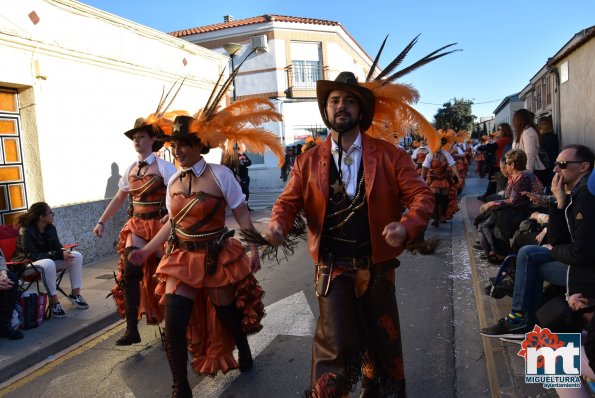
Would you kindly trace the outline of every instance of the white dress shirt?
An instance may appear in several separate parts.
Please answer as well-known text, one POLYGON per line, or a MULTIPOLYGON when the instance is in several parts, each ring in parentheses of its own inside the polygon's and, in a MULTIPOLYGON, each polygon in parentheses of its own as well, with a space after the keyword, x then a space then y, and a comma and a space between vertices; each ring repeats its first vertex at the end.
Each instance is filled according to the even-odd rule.
MULTIPOLYGON (((163 178, 165 186, 167 185, 171 177, 176 173, 177 169, 172 163, 162 159, 157 158, 152 152, 147 158, 143 160, 149 165, 153 164, 156 160, 159 172, 163 178)), ((138 163, 141 160, 133 162, 127 169, 120 179, 118 183, 118 188, 125 192, 129 192, 130 188, 128 179, 131 171, 138 163)))
MULTIPOLYGON (((357 179, 362 156, 362 143, 361 133, 359 133, 352 145, 346 152, 343 147, 343 152, 341 164, 342 172, 342 180, 346 188, 346 193, 351 200, 354 196, 357 188, 357 179), (345 157, 347 156, 351 157, 352 161, 350 165, 345 165, 345 157)), ((331 151, 338 171, 339 150, 336 142, 331 139, 331 151)), ((335 182, 332 180, 331 184, 335 182)))
POLYGON ((225 166, 218 164, 211 164, 206 162, 204 158, 203 158, 191 167, 184 170, 181 170, 174 174, 167 185, 166 205, 171 218, 171 194, 170 190, 173 183, 183 171, 192 170, 195 176, 199 177, 203 174, 207 167, 211 170, 215 180, 218 185, 229 208, 233 210, 237 208, 245 202, 245 196, 242 192, 241 187, 230 169, 225 166))

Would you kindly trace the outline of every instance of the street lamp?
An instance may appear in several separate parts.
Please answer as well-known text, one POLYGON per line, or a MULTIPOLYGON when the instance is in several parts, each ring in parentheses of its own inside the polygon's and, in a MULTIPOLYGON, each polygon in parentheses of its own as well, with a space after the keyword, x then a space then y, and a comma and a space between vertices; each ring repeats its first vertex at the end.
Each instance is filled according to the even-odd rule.
MULTIPOLYGON (((227 52, 230 57, 231 61, 231 73, 233 73, 234 69, 234 58, 236 54, 240 51, 242 47, 240 44, 231 42, 227 44, 223 45, 224 50, 227 52)), ((235 102, 236 98, 236 94, 235 77, 232 81, 233 87, 233 101, 235 102)))

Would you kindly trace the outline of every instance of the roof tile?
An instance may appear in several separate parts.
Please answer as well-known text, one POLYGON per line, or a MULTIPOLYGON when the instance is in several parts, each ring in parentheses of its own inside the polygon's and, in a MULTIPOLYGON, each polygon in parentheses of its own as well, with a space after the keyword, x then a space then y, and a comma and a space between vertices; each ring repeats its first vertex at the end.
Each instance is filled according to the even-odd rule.
POLYGON ((168 33, 176 37, 181 37, 190 35, 203 33, 225 29, 248 25, 255 24, 265 23, 273 21, 278 22, 282 22, 301 23, 318 25, 339 26, 340 22, 311 18, 286 16, 271 14, 266 14, 264 15, 226 22, 186 29, 168 33))

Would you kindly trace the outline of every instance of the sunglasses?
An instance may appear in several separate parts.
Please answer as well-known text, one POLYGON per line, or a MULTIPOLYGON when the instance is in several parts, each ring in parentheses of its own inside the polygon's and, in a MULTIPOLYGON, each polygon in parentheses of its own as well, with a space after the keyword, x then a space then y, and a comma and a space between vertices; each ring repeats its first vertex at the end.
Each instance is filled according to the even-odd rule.
POLYGON ((558 167, 561 169, 566 169, 570 163, 584 163, 584 161, 557 161, 554 163, 554 167, 558 167))

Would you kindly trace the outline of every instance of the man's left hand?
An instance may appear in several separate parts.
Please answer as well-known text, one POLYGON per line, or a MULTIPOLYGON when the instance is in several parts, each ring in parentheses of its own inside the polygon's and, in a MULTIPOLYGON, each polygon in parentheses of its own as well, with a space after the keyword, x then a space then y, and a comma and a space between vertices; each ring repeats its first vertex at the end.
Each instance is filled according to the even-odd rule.
POLYGON ((546 248, 551 251, 553 248, 554 247, 550 244, 545 244, 541 246, 545 248, 546 248))
POLYGON ((396 248, 404 246, 407 240, 407 232, 403 224, 399 222, 393 222, 387 225, 386 225, 382 233, 382 235, 385 239, 387 243, 391 246, 396 248))

